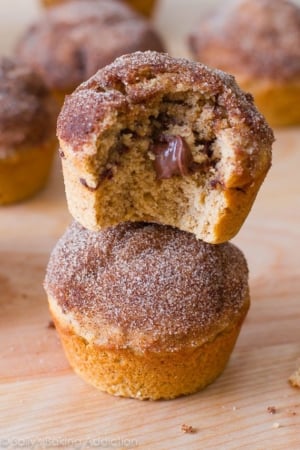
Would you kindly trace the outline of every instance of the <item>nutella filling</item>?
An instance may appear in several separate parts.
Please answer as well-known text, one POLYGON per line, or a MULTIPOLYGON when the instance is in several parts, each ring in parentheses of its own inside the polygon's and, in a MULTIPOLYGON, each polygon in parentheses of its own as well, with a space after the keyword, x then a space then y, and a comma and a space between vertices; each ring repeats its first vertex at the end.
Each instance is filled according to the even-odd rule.
POLYGON ((193 161, 191 150, 185 140, 180 136, 161 136, 161 142, 156 144, 151 148, 155 156, 154 167, 157 175, 157 179, 168 179, 174 176, 184 176, 189 175, 193 161))

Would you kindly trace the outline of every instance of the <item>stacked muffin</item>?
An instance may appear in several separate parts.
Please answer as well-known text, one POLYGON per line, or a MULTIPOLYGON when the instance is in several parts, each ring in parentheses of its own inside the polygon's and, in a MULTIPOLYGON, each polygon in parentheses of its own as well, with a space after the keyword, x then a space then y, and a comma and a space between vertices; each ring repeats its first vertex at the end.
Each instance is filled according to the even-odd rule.
POLYGON ((248 213, 271 162, 272 131, 254 106, 252 97, 242 92, 231 76, 200 64, 154 52, 138 52, 119 58, 83 84, 66 100, 58 121, 58 134, 69 210, 76 220, 57 244, 50 258, 45 283, 51 312, 70 363, 76 372, 93 385, 112 394, 145 399, 172 398, 197 391, 213 381, 223 370, 229 358, 249 306, 248 271, 245 259, 240 251, 227 241, 237 233, 248 213))

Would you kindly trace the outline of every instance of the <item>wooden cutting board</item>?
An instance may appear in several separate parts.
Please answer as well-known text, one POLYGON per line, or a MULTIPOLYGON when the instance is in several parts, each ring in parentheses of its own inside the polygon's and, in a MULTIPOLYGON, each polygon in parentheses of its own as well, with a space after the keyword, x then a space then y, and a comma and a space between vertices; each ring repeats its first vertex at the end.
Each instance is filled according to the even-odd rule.
MULTIPOLYGON (((300 450, 300 390, 291 387, 286 380, 300 362, 300 187, 300 129, 276 131, 273 166, 260 192, 252 212, 235 241, 248 257, 251 279, 252 306, 229 364, 223 375, 205 390, 195 395, 170 401, 150 402, 115 398, 97 391, 83 382, 69 368, 54 329, 48 326, 50 319, 42 284, 49 253, 71 220, 66 207, 60 164, 57 160, 48 188, 35 198, 25 203, 0 209, 0 448, 67 448, 110 448, 173 449, 261 449, 300 450), (191 425, 196 431, 191 434, 182 433, 181 424, 191 425), (268 413, 268 407, 275 407, 275 414, 268 413)), ((170 48, 181 48, 173 38, 169 35, 170 48)), ((161 13, 156 22, 161 26, 165 17, 161 13)))

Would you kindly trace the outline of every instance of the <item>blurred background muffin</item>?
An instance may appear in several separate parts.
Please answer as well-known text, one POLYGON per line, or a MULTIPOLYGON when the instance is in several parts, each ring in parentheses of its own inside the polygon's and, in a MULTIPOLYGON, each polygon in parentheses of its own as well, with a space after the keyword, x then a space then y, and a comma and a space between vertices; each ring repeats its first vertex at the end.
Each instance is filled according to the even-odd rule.
POLYGON ((199 20, 196 30, 189 39, 190 47, 195 58, 206 64, 233 74, 242 88, 252 93, 259 109, 264 114, 271 125, 275 126, 300 124, 300 7, 286 0, 234 0, 223 4, 217 9, 199 20))
POLYGON ((114 0, 74 0, 52 8, 45 12, 41 19, 29 28, 21 38, 17 46, 17 53, 20 58, 40 74, 51 91, 61 100, 75 89, 79 84, 87 79, 99 69, 112 61, 118 56, 138 50, 151 50, 163 51, 163 46, 158 36, 147 21, 143 17, 121 2, 114 0))
POLYGON ((40 77, 29 68, 18 62, 6 59, 0 60, 0 185, 0 204, 8 204, 22 200, 34 194, 44 186, 47 180, 57 142, 55 135, 55 130, 57 111, 57 107, 40 77))
MULTIPOLYGON (((128 4, 130 5, 138 11, 146 16, 150 16, 154 8, 156 1, 157 0, 122 0, 124 1, 128 4)), ((70 0, 41 0, 41 3, 46 7, 52 6, 65 2, 70 0)))

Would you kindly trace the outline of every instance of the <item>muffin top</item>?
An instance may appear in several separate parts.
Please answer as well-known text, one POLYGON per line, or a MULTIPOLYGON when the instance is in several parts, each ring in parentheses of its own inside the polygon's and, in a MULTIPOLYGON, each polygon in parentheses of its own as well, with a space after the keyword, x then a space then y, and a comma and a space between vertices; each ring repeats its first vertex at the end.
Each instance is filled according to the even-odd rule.
MULTIPOLYGON (((240 186, 252 181, 261 171, 263 158, 269 166, 271 158, 271 148, 274 138, 273 133, 264 118, 255 107, 252 96, 241 91, 233 77, 219 70, 209 68, 203 64, 180 58, 174 58, 164 53, 145 51, 121 56, 111 64, 98 71, 95 75, 76 89, 74 93, 67 97, 57 122, 57 134, 65 156, 77 162, 74 164, 90 164, 90 160, 95 154, 99 158, 101 151, 99 144, 107 141, 107 136, 119 136, 120 132, 134 133, 141 138, 147 136, 149 144, 153 143, 159 127, 160 134, 170 134, 167 130, 168 123, 178 121, 177 110, 186 108, 184 119, 188 122, 190 127, 201 131, 201 135, 195 133, 195 141, 199 138, 206 142, 217 138, 226 141, 238 156, 240 163, 235 179, 239 178, 240 186), (161 106, 164 102, 177 105, 175 112, 165 117, 160 116, 161 106), (189 98, 193 98, 194 106, 187 102, 189 98), (195 111, 193 118, 191 113, 195 111)), ((219 164, 228 175, 230 166, 225 158, 225 164, 222 160, 219 164)))
POLYGON ((51 255, 46 276, 45 287, 50 299, 51 307, 59 307, 61 320, 67 325, 71 322, 78 334, 98 343, 118 347, 133 346, 142 350, 146 349, 172 351, 186 345, 198 345, 208 340, 228 327, 236 325, 247 308, 249 300, 248 287, 248 271, 245 259, 240 250, 230 243, 211 245, 195 239, 193 235, 171 227, 154 224, 138 223, 126 223, 98 232, 91 232, 74 222, 57 244, 51 255))
POLYGON ((32 69, 17 61, 4 58, 0 60, 0 156, 4 157, 14 151, 30 145, 35 145, 43 141, 51 136, 55 136, 55 129, 57 112, 57 108, 42 80, 32 69))
POLYGON ((79 84, 91 76, 100 68, 114 60, 117 56, 134 51, 151 49, 160 51, 164 49, 159 38, 145 19, 120 1, 114 0, 75 0, 54 7, 45 12, 41 20, 29 28, 25 35, 21 38, 17 47, 17 54, 40 73, 48 86, 52 89, 70 92, 79 84))
POLYGON ((196 31, 190 38, 190 46, 196 58, 207 64, 235 74, 252 75, 274 79, 287 79, 300 78, 300 6, 286 0, 233 0, 230 2, 226 2, 215 11, 199 20, 196 31))

